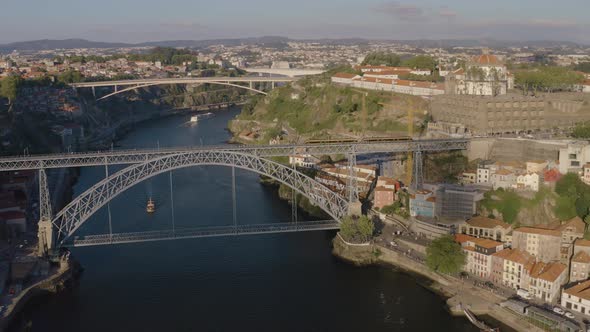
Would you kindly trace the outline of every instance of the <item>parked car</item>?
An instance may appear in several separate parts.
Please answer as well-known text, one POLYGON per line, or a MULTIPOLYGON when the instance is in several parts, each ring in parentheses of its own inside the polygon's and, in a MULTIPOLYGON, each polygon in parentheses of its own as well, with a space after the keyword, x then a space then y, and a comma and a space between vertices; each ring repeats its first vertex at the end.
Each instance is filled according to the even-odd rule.
POLYGON ((564 316, 571 319, 575 319, 575 317, 572 313, 568 311, 569 312, 565 312, 564 316))
POLYGON ((531 299, 531 295, 530 294, 527 290, 523 289, 518 289, 517 292, 517 296, 518 296, 524 299, 531 299))
POLYGON ((486 281, 485 283, 485 287, 486 286, 492 289, 496 289, 496 286, 490 281, 486 281))
POLYGON ((394 241, 390 241, 390 245, 393 247, 397 247, 397 243, 394 241))
POLYGON ((554 307, 553 310, 554 312, 558 314, 563 315, 565 314, 565 312, 562 308, 558 307, 554 307))

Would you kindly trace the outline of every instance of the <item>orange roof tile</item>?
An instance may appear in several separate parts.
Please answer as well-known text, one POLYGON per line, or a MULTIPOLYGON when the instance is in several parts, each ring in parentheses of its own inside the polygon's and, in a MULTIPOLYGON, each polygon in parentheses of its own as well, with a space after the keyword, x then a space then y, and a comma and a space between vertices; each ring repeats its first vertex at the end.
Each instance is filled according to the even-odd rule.
POLYGON ((564 293, 572 295, 583 299, 590 300, 590 280, 587 280, 567 289, 564 289, 564 293))
POLYGON ((572 257, 572 262, 585 263, 587 264, 590 263, 590 255, 584 251, 581 251, 572 257))
POLYGON ((488 54, 483 54, 474 58, 474 62, 479 64, 482 65, 496 65, 500 64, 500 62, 496 56, 488 54))
POLYGON ((357 76, 356 74, 344 73, 336 73, 333 77, 349 79, 351 79, 357 76))
POLYGON ((516 229, 515 228, 514 232, 518 232, 532 234, 547 235, 552 236, 561 237, 561 232, 557 230, 529 227, 521 227, 516 229))
POLYGON ((541 279, 547 281, 551 282, 555 282, 559 277, 559 276, 563 274, 566 269, 566 265, 559 263, 550 263, 536 262, 533 267, 530 274, 531 278, 541 279))
POLYGON ((508 229, 512 226, 502 221, 495 219, 488 218, 481 216, 476 216, 466 221, 466 223, 470 225, 475 227, 488 228, 494 228, 499 226, 500 227, 506 229, 508 229))
POLYGON ((590 240, 582 239, 577 239, 575 242, 575 246, 578 247, 578 246, 583 247, 590 247, 590 240))
POLYGON ((582 235, 585 231, 586 224, 584 222, 580 217, 577 216, 567 221, 556 229, 563 232, 566 228, 571 227, 573 227, 577 233, 582 233, 582 235))

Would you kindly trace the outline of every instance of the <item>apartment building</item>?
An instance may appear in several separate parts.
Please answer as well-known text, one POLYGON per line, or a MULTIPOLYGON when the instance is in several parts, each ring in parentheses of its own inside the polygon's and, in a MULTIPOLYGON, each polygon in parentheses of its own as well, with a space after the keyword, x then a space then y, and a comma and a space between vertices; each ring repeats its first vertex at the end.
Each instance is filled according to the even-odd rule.
POLYGON ((567 309, 578 312, 585 315, 590 316, 590 280, 587 280, 571 287, 563 289, 561 299, 561 305, 567 309))
POLYGON ((561 260, 561 238, 562 234, 559 230, 527 227, 521 227, 514 230, 512 236, 512 247, 526 252, 541 261, 548 262, 561 260))
POLYGON ((533 266, 529 275, 528 290, 533 296, 545 302, 550 303, 556 302, 559 297, 562 285, 565 284, 567 277, 567 266, 557 262, 546 263, 542 262, 536 262, 533 266))
POLYGON ((502 221, 481 216, 477 216, 468 220, 462 225, 460 227, 460 233, 476 237, 485 238, 497 241, 504 242, 508 242, 508 235, 512 230, 512 226, 502 221))
POLYGON ((464 266, 463 270, 475 276, 485 279, 491 279, 492 269, 492 255, 504 249, 503 243, 487 239, 474 237, 462 234, 459 234, 454 237, 456 241, 461 244, 462 248, 466 255, 466 263, 464 266))

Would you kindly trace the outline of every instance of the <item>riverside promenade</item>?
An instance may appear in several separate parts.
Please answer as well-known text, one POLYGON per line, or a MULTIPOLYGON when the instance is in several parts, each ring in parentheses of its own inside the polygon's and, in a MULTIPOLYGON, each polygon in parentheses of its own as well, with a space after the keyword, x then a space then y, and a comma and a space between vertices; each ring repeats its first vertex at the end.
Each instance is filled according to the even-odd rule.
POLYGON ((428 279, 431 283, 427 287, 447 298, 447 305, 451 314, 457 316, 463 316, 464 312, 461 308, 461 304, 477 315, 486 315, 518 331, 528 331, 539 332, 543 330, 525 321, 520 317, 503 308, 499 304, 508 298, 488 289, 473 285, 473 281, 433 272, 424 263, 423 258, 412 251, 408 252, 405 248, 391 247, 378 239, 367 246, 350 246, 336 236, 333 241, 333 254, 342 259, 358 266, 363 266, 375 264, 384 264, 393 266, 414 275, 428 279))
POLYGON ((10 302, 6 304, 6 308, 0 319, 0 331, 4 331, 21 311, 28 302, 33 298, 37 296, 49 293, 55 293, 61 290, 65 285, 65 283, 72 279, 74 274, 75 270, 70 262, 62 262, 59 268, 55 269, 50 275, 24 289, 16 296, 12 298, 10 302))

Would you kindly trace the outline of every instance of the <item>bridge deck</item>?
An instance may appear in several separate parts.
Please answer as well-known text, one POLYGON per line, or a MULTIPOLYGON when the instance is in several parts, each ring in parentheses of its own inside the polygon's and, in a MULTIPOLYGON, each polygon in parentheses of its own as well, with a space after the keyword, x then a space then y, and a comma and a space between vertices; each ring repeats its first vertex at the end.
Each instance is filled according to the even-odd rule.
POLYGON ((231 151, 245 153, 263 157, 287 156, 297 154, 327 155, 341 154, 396 153, 414 151, 431 152, 457 150, 463 150, 467 148, 469 140, 465 139, 440 139, 435 140, 419 140, 380 142, 341 143, 331 144, 278 145, 244 146, 235 145, 211 146, 181 147, 152 149, 120 150, 73 153, 64 153, 45 155, 19 156, 0 158, 0 171, 25 170, 47 168, 54 168, 133 164, 142 163, 155 158, 175 154, 179 154, 202 151, 231 151))
POLYGON ((284 83, 295 81, 298 78, 286 77, 260 77, 256 76, 252 77, 245 76, 243 77, 205 77, 183 78, 144 79, 121 80, 115 81, 103 81, 89 82, 73 83, 70 85, 76 88, 99 87, 122 86, 127 86, 151 84, 157 85, 164 84, 192 84, 214 82, 245 83, 267 82, 284 83))
POLYGON ((336 230, 340 228, 339 223, 333 220, 318 221, 294 223, 280 223, 248 225, 204 227, 170 230, 126 233, 95 235, 76 237, 65 243, 65 247, 79 247, 129 243, 161 241, 183 239, 211 237, 265 234, 287 233, 309 231, 336 230))

